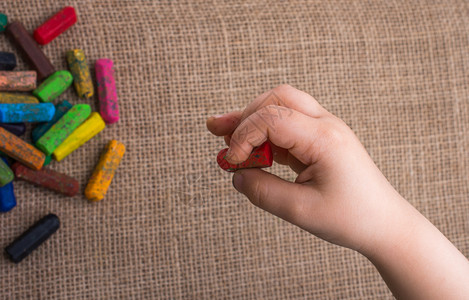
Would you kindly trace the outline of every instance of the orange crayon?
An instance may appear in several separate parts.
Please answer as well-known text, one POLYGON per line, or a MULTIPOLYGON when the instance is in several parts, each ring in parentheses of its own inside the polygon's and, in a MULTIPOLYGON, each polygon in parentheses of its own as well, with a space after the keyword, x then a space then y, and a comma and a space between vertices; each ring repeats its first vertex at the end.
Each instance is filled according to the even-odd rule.
POLYGON ((35 170, 41 169, 44 163, 45 159, 45 154, 38 150, 33 146, 27 143, 13 134, 4 129, 0 127, 0 151, 1 151, 12 158, 35 170))
POLYGON ((125 146, 120 142, 116 140, 111 140, 107 145, 105 150, 101 156, 99 161, 86 187, 85 191, 85 195, 89 200, 94 201, 99 201, 103 199, 110 185, 114 175, 125 152, 125 146))

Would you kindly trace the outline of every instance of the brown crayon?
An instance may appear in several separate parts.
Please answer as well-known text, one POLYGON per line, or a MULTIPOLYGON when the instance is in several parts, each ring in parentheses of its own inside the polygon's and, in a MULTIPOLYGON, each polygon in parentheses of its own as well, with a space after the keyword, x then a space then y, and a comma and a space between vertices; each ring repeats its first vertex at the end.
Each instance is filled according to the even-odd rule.
POLYGON ((37 76, 39 80, 43 79, 55 72, 55 69, 48 58, 45 55, 36 42, 20 22, 14 21, 7 26, 6 31, 7 37, 8 35, 10 39, 21 51, 25 59, 37 72, 37 76))
POLYGON ((23 165, 16 161, 11 167, 14 173, 16 178, 26 181, 35 185, 43 187, 54 191, 67 196, 72 197, 78 193, 79 188, 79 184, 77 180, 67 175, 53 170, 48 168, 44 167, 40 170, 33 170, 23 165))

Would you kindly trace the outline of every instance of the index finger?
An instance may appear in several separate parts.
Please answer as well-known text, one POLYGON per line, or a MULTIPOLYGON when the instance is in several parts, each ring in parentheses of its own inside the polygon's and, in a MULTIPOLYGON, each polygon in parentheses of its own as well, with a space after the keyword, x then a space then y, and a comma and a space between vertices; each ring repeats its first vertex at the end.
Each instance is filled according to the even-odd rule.
POLYGON ((318 118, 329 113, 312 97, 312 96, 289 85, 281 85, 264 93, 256 98, 253 102, 249 103, 243 111, 233 111, 221 116, 211 117, 207 119, 207 128, 214 134, 218 136, 226 136, 231 134, 238 126, 242 121, 258 110, 270 105, 280 106, 292 109, 310 117, 318 118))
POLYGON ((318 118, 328 113, 318 102, 317 100, 307 93, 299 90, 289 85, 285 84, 277 87, 259 96, 244 109, 239 124, 245 119, 258 110, 270 105, 280 106, 292 109, 310 117, 318 118))

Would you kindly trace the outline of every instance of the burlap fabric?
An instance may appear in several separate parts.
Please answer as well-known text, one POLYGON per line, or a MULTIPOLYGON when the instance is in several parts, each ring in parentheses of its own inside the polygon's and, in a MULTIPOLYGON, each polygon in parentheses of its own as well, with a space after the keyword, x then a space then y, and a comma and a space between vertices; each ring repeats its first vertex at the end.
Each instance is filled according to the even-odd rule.
MULTIPOLYGON (((0 294, 2 299, 89 299, 182 298, 186 299, 229 298, 271 299, 299 298, 322 299, 378 299, 393 298, 373 266, 359 254, 327 243, 254 207, 231 187, 231 176, 218 169, 214 158, 225 143, 206 132, 205 118, 210 115, 242 108, 259 94, 282 83, 288 83, 313 95, 329 110, 343 119, 353 128, 377 164, 397 190, 435 224, 465 255, 469 255, 469 154, 469 6, 467 1, 270 1, 161 1, 2 1, 0 9, 12 19, 21 20, 30 31, 65 5, 75 5, 79 18, 78 24, 43 49, 58 69, 66 69, 65 50, 83 48, 91 65, 100 57, 114 59, 121 107, 121 119, 60 163, 53 162, 51 168, 69 173, 80 181, 83 190, 102 149, 108 140, 115 138, 126 144, 127 152, 105 200, 99 203, 88 203, 82 195, 71 199, 19 182, 15 183, 18 205, 12 212, 0 216, 0 244, 2 248, 39 218, 50 212, 56 213, 62 221, 62 228, 48 241, 19 265, 0 258, 0 294)), ((72 87, 59 99, 92 104, 96 109, 96 99, 85 101, 78 99, 72 87)), ((293 180, 293 172, 277 166, 271 171, 293 180)), ((0 35, 1 50, 15 51, 4 35, 0 35)), ((27 69, 22 60, 18 69, 27 69)))

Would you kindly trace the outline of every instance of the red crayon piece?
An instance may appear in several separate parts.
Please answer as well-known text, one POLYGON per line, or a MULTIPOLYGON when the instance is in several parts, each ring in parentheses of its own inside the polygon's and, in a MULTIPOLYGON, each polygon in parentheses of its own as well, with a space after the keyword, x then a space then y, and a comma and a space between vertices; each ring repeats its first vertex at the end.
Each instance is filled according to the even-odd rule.
POLYGON ((247 160, 239 164, 231 164, 227 161, 224 158, 228 150, 228 148, 223 149, 218 153, 217 158, 217 162, 222 169, 229 172, 235 172, 236 170, 250 168, 263 168, 272 166, 273 156, 270 144, 266 142, 258 147, 254 149, 249 156, 247 160))
POLYGON ((44 23, 34 30, 34 38, 38 43, 42 45, 46 45, 70 27, 77 22, 77 19, 74 7, 67 6, 50 18, 44 23))
POLYGON ((16 178, 32 183, 32 184, 46 188, 67 196, 72 197, 78 193, 79 189, 79 184, 77 180, 65 174, 54 171, 45 167, 38 171, 30 169, 16 161, 11 167, 14 173, 16 178))

